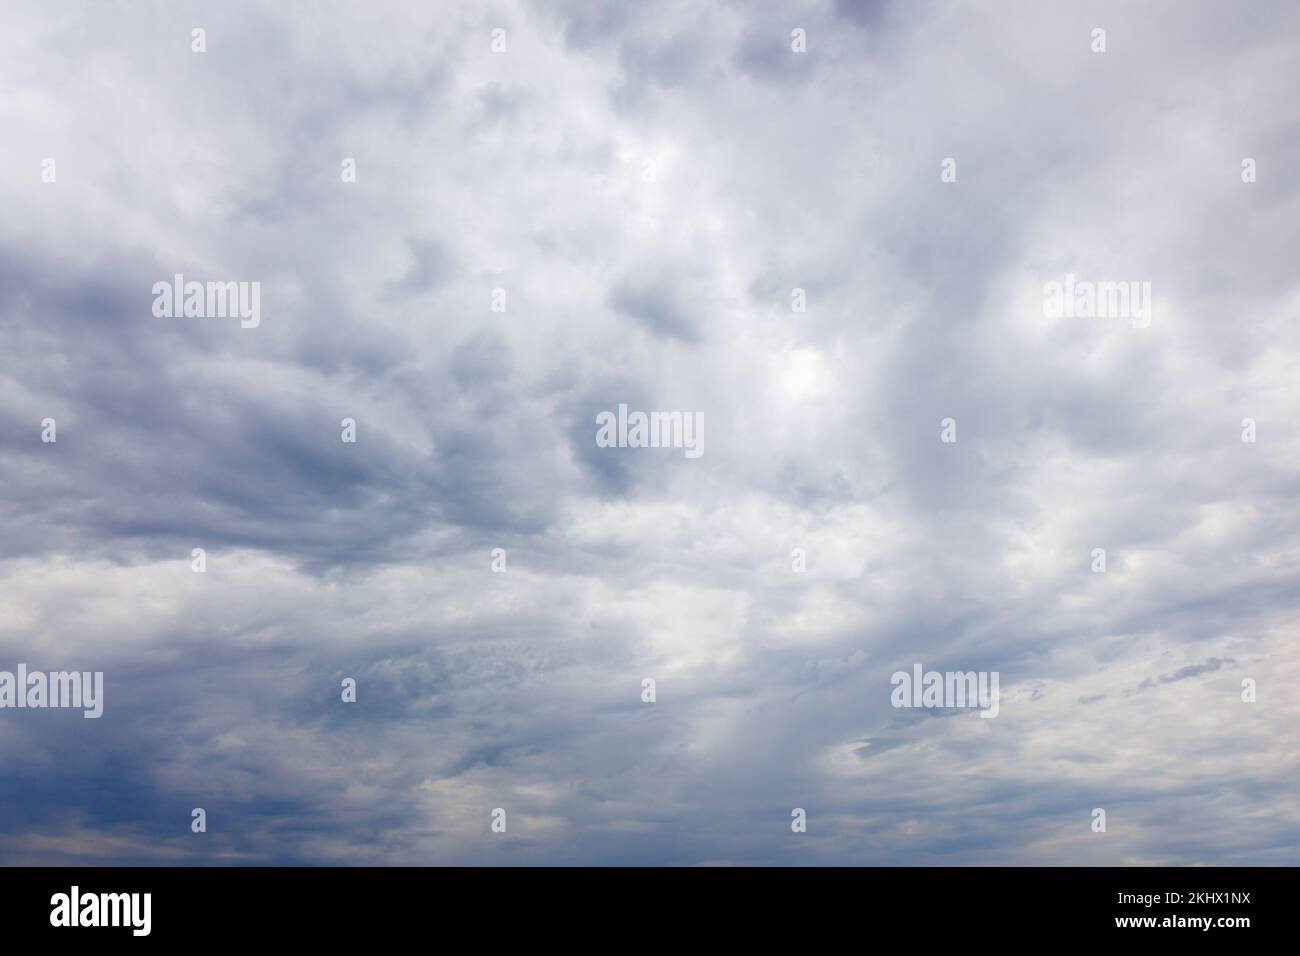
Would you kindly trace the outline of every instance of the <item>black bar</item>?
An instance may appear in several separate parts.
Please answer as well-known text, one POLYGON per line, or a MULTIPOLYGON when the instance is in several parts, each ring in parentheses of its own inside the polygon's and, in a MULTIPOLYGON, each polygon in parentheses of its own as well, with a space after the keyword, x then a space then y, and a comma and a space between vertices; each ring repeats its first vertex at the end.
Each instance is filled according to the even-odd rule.
POLYGON ((1291 924, 1290 904, 1296 872, 1280 868, 991 868, 498 869, 476 868, 14 868, 0 871, 0 909, 7 939, 75 940, 83 946, 102 942, 225 943, 281 940, 297 944, 394 943, 435 930, 429 946, 449 947, 462 932, 481 945, 513 939, 540 946, 559 939, 617 946, 638 941, 676 946, 689 938, 826 941, 848 934, 855 945, 874 946, 893 932, 920 934, 917 942, 988 945, 1023 932, 1046 933, 1037 942, 1129 939, 1137 945, 1195 944, 1230 947, 1282 936, 1291 924), (99 908, 97 894, 150 894, 148 936, 134 934, 143 924, 143 908, 127 910, 120 897, 109 902, 122 912, 119 927, 52 926, 57 893, 69 897, 75 885, 85 915, 99 908), (1117 925, 1124 919, 1155 920, 1153 925, 1117 925))

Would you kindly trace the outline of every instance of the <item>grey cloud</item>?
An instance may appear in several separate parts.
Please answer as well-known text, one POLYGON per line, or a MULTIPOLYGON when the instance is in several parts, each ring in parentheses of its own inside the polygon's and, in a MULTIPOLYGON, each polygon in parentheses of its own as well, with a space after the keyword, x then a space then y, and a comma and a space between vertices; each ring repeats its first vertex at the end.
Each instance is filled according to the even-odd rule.
POLYGON ((655 335, 691 344, 700 341, 707 322, 703 290, 706 286, 701 278, 669 269, 622 279, 612 290, 609 305, 633 319, 655 335))
POLYGON ((754 30, 743 37, 736 49, 735 60, 737 67, 748 75, 761 80, 774 80, 805 79, 814 71, 817 59, 805 53, 796 55, 791 48, 792 40, 789 29, 784 29, 777 23, 773 23, 770 28, 754 30))
POLYGON ((1236 662, 1230 659, 1224 660, 1216 658, 1209 658, 1204 663, 1182 667, 1171 673, 1159 675, 1154 682, 1150 679, 1145 680, 1140 686, 1144 688, 1153 687, 1155 683, 1167 684, 1185 680, 1207 673, 1211 673, 1218 670, 1224 666, 1233 666, 1236 662))
POLYGON ((406 245, 412 263, 401 277, 388 285, 386 291, 392 298, 418 295, 429 291, 444 283, 454 272, 446 247, 435 239, 407 238, 406 245))
POLYGON ((1300 681, 1293 645, 1300 468, 1294 379, 1295 134, 1283 124, 1298 74, 1295 8, 1268 2, 1246 17, 1218 3, 1103 4, 1089 15, 1027 0, 978 9, 959 4, 507 3, 491 10, 377 2, 318 13, 240 3, 206 10, 210 52, 188 52, 192 13, 165 4, 80 6, 61 22, 37 6, 12 11, 0 39, 4 171, 0 188, 0 665, 93 667, 107 674, 103 720, 56 712, 0 715, 0 860, 11 862, 606 864, 1275 864, 1295 859, 1293 704, 1275 689, 1241 702, 1236 670, 1276 689, 1300 681), (1153 327, 1044 317, 1042 283, 1065 274, 1153 281, 1153 327), (262 282, 261 327, 152 317, 150 284, 175 274, 262 282), (595 415, 620 404, 705 414, 703 458, 595 446, 595 415), (1001 714, 893 709, 888 675, 914 665, 1001 673, 1001 714), (511 811, 512 840, 484 836, 495 806, 511 811), (192 806, 210 810, 209 841, 186 839, 192 806), (1088 51, 1093 15, 1110 29, 1110 53, 1088 51), (1092 806, 1112 815, 1106 841, 1088 840, 1092 806), (806 841, 788 832, 792 806, 811 811, 806 841), (510 53, 490 53, 489 29, 509 27, 510 53), (809 29, 809 54, 788 52, 793 26, 809 29), (1259 159, 1259 182, 1240 182, 1242 157, 1259 159), (58 158, 58 183, 39 182, 45 156, 58 158), (358 443, 340 442, 341 418, 358 420, 358 443), (192 547, 208 549, 207 573, 190 572, 192 547), (358 703, 339 700, 343 677, 358 679, 358 703), (58 443, 39 441, 44 417, 58 419, 58 443), (939 182, 944 157, 958 159, 958 182, 939 182), (489 309, 493 287, 508 288, 508 312, 489 309), (1242 418, 1259 420, 1257 443, 1240 441, 1242 418), (957 419, 957 444, 939 442, 944 417, 957 419), (357 158, 357 183, 339 180, 342 158, 357 158), (808 312, 790 312, 793 287, 808 290, 808 312), (657 680, 657 702, 641 703, 642 679, 657 680))

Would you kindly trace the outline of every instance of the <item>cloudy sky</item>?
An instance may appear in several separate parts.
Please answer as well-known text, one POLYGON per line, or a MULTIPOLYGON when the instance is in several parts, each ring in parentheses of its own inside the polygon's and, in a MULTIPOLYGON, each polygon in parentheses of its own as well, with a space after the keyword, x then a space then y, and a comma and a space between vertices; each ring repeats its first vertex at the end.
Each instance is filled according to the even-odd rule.
POLYGON ((1300 856, 1300 278, 1300 40, 1300 8, 1285 2, 860 2, 86 3, 4 3, 0 70, 0 669, 104 671, 104 717, 66 710, 0 710, 0 862, 12 864, 1294 864, 1300 856), (891 707, 891 673, 923 667, 1001 674, 1000 714, 891 707), (261 283, 260 322, 154 316, 152 284, 173 277, 261 283), (597 447, 595 416, 618 407, 702 413, 705 450, 597 447), (1045 315, 1044 284, 1065 277, 1151 283, 1151 321, 1045 315))

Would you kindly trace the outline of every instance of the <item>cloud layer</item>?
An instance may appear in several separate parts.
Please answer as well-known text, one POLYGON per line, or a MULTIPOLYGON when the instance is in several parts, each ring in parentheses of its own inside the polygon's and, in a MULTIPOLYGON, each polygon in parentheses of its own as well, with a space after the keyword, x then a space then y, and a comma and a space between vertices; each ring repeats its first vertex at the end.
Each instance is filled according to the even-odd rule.
POLYGON ((1295 864, 1299 847, 1300 281, 1298 10, 1288 3, 954 3, 376 3, 66 5, 9 10, 0 52, 0 490, 0 668, 104 670, 105 713, 0 710, 0 863, 798 864, 1295 864), (890 674, 913 667, 1001 673, 1000 716, 892 708, 890 674), (261 283, 261 323, 154 317, 151 288, 174 276, 261 283), (618 407, 702 412, 706 451, 596 447, 595 415, 618 407), (1152 283, 1152 321, 1045 317, 1043 286, 1064 276, 1152 283), (208 833, 190 833, 191 808, 207 809, 208 833), (808 833, 791 833, 793 807, 807 809, 808 833), (357 703, 340 701, 342 678, 357 679, 357 703), (191 549, 206 549, 207 573, 191 572, 191 549), (357 421, 356 444, 340 441, 341 419, 357 421))

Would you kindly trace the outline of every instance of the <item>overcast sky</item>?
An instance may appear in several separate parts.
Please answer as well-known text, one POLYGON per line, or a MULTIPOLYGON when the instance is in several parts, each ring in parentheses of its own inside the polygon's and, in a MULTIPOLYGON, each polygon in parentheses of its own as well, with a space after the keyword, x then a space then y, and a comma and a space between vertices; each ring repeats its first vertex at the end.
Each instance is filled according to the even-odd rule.
POLYGON ((0 863, 780 864, 1296 864, 1300 847, 1300 277, 1300 7, 1288 2, 857 2, 113 3, 4 4, 0 49, 0 669, 104 671, 104 717, 59 710, 0 710, 0 863), (915 665, 1001 674, 1000 714, 892 708, 890 675, 915 665), (596 414, 619 407, 702 413, 705 452, 596 446, 596 414), (260 324, 153 315, 154 282, 187 279, 260 282, 260 324), (1151 322, 1045 315, 1044 284, 1064 278, 1150 282, 1151 322))

